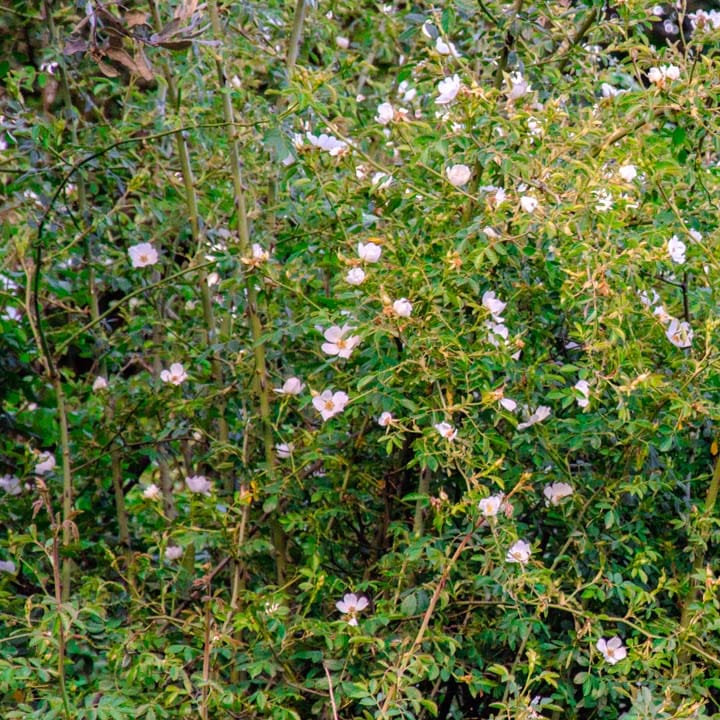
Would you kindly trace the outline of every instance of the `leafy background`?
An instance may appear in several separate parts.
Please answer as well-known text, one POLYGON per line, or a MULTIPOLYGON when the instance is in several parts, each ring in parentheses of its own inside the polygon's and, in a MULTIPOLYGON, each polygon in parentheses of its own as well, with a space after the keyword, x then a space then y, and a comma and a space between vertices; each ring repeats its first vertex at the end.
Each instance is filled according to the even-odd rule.
POLYGON ((1 14, 2 32, 0 151, 1 205, 0 502, 0 707, 6 718, 561 718, 697 718, 718 712, 717 472, 718 102, 715 15, 694 29, 687 13, 657 15, 643 3, 629 1, 610 10, 566 3, 266 3, 16 3, 1 14), (361 339, 349 358, 329 357, 321 348, 327 328, 345 324, 361 339), (312 400, 326 389, 348 393, 346 409, 324 422, 312 400), (502 300, 507 340, 491 332, 487 292, 502 300), (659 308, 692 330, 692 342, 671 343, 659 308), (135 268, 127 251, 144 242, 158 250, 158 263, 135 268), (349 592, 369 601, 355 623, 335 605, 349 592), (596 644, 619 637, 628 656, 612 665, 596 644), (461 86, 453 102, 438 105, 439 83, 452 77, 461 86), (508 550, 520 539, 533 548, 527 563, 508 562, 508 550), (544 488, 562 481, 574 491, 557 504, 548 503, 544 488), (478 502, 503 492, 499 515, 485 518, 478 502), (470 182, 455 187, 446 171, 459 163, 470 168, 470 182), (334 154, 311 143, 324 132, 346 145, 334 154), (673 235, 686 245, 686 262, 674 262, 667 249, 673 235), (378 263, 361 261, 359 242, 382 247, 378 263), (176 386, 160 376, 179 362, 189 377, 176 386), (185 478, 202 475, 213 484, 209 494, 193 492, 185 478), (679 77, 652 83, 650 69, 671 66, 679 77), (276 393, 291 376, 305 385, 298 396, 276 393), (52 472, 40 472, 41 451, 57 460, 52 472), (383 125, 378 105, 390 102, 395 116, 383 125), (413 305, 408 318, 392 308, 403 297, 413 305), (363 284, 347 283, 347 272, 362 266, 363 284), (434 427, 444 421, 458 434, 449 441, 434 427), (541 405, 550 416, 522 427, 541 405))

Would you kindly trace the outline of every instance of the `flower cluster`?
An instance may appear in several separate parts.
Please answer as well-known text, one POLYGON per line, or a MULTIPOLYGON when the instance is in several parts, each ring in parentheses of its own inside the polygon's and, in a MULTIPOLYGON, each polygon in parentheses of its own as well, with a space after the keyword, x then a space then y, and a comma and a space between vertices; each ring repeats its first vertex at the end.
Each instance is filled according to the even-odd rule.
MULTIPOLYGON (((345 153, 349 150, 348 143, 330 134, 322 133, 317 136, 308 131, 304 137, 309 143, 313 147, 326 152, 332 157, 336 157, 345 153)), ((302 135, 296 135, 294 142, 296 147, 301 148, 304 144, 302 135)))
POLYGON ((694 333, 690 325, 687 321, 678 319, 669 314, 661 303, 660 298, 655 289, 650 292, 644 291, 640 292, 640 299, 643 305, 652 310, 653 314, 665 327, 665 334, 668 340, 678 348, 685 349, 692 347, 694 333))
POLYGON ((680 75, 680 70, 677 66, 671 65, 662 65, 664 66, 650 68, 647 75, 649 81, 659 87, 664 87, 668 81, 674 81, 679 79, 680 75))

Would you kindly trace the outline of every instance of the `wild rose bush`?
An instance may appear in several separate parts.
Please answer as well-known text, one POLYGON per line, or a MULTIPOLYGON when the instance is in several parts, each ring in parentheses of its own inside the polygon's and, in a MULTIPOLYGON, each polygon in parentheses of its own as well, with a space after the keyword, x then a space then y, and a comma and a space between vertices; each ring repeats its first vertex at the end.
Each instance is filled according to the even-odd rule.
POLYGON ((6 21, 2 130, 3 200, 0 506, 0 706, 6 718, 467 718, 699 718, 718 713, 717 490, 718 257, 717 12, 665 17, 634 1, 607 15, 598 8, 554 3, 415 5, 236 4, 221 8, 206 6, 146 7, 47 5, 44 24, 29 3, 6 21), (660 22, 672 42, 654 47, 646 37, 660 22), (34 52, 12 42, 26 27, 34 52))

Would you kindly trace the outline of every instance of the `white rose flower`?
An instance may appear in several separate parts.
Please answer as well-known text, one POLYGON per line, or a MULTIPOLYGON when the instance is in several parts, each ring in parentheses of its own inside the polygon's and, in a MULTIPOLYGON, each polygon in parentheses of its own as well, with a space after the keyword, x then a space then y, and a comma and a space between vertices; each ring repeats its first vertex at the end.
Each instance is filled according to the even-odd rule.
POLYGON ((491 314, 496 323, 504 323, 501 314, 504 310, 506 306, 506 303, 498 299, 494 291, 485 291, 482 297, 482 304, 491 314))
POLYGON ((357 267, 349 270, 345 277, 346 283, 357 286, 361 285, 365 281, 366 275, 362 268, 357 267))
POLYGON ((514 412, 517 407, 517 403, 514 399, 503 397, 498 403, 506 410, 510 412, 514 412))
POLYGON ((435 100, 435 104, 442 105, 446 105, 452 103, 455 99, 461 87, 461 82, 458 75, 454 74, 453 76, 443 80, 438 83, 438 96, 435 100))
POLYGON ((526 429, 531 426, 544 420, 550 415, 551 409, 547 406, 543 406, 541 405, 528 417, 526 421, 518 424, 517 429, 522 430, 526 429))
POLYGON ((357 614, 367 608, 369 604, 367 598, 361 596, 359 597, 352 593, 346 593, 342 600, 336 603, 336 608, 343 614, 348 616, 347 621, 349 625, 357 626, 358 622, 357 618, 357 614))
POLYGON ((667 241, 667 252, 674 263, 679 264, 684 264, 686 260, 685 254, 686 252, 686 246, 675 234, 667 241))
POLYGON ((587 381, 581 378, 574 386, 574 390, 575 389, 580 393, 582 397, 578 397, 576 401, 579 407, 584 408, 589 405, 589 385, 587 381))
POLYGON ((520 71, 509 75, 509 88, 507 94, 508 100, 512 101, 520 98, 527 94, 530 91, 531 87, 520 71))
POLYGON ((345 392, 339 391, 334 393, 329 389, 324 391, 319 395, 313 398, 313 405, 320 413, 323 420, 325 421, 342 412, 349 401, 349 397, 345 392))
POLYGON ((687 322, 672 318, 666 332, 666 336, 672 344, 680 348, 685 349, 691 347, 694 333, 690 326, 687 322))
POLYGON ((487 341, 495 347, 499 347, 501 340, 507 342, 509 335, 509 331, 506 325, 501 322, 488 321, 484 324, 488 331, 487 341))
POLYGON ((205 476, 200 475, 187 477, 185 481, 188 488, 191 492, 209 495, 212 487, 212 484, 205 476))
POLYGON ((349 358, 353 350, 360 342, 360 337, 356 335, 346 336, 354 329, 344 324, 342 327, 336 326, 332 326, 324 332, 324 336, 327 342, 323 343, 321 347, 326 354, 346 359, 349 358))
POLYGON ((163 382, 175 385, 180 385, 189 378, 181 363, 172 363, 169 369, 163 370, 160 375, 160 377, 163 382))
POLYGON ((511 563, 518 563, 524 565, 529 561, 532 551, 531 547, 525 540, 519 540, 511 546, 506 555, 506 562, 511 563))
POLYGON ((175 561, 182 557, 183 553, 183 549, 181 547, 173 545, 168 545, 165 551, 165 558, 170 561, 175 561))
POLYGON ((161 499, 162 493, 160 489, 157 485, 153 483, 146 487, 143 491, 143 498, 154 501, 161 499))
POLYGON ((446 173, 449 183, 457 188, 468 183, 472 175, 470 168, 464 164, 456 164, 446 169, 446 173))
POLYGON ((128 248, 128 254, 130 258, 132 266, 138 268, 155 265, 159 259, 158 251, 149 243, 141 243, 128 248))
POLYGON ((535 197, 531 196, 522 196, 520 199, 520 206, 523 211, 530 214, 534 213, 538 206, 539 202, 535 197))
POLYGON ((293 452, 295 446, 291 443, 279 443, 275 445, 276 454, 279 459, 289 459, 293 452))
POLYGON ((293 376, 287 379, 286 379, 281 388, 273 388, 274 392, 278 394, 289 395, 298 395, 301 393, 305 386, 299 378, 293 376))
POLYGON ((545 487, 543 493, 548 504, 556 506, 563 498, 571 496, 574 491, 570 484, 562 482, 555 482, 545 487))
POLYGON ((411 316, 412 310, 412 305, 406 298, 402 298, 393 302, 393 309, 396 315, 400 317, 407 318, 411 316))
POLYGON ((387 412, 382 412, 377 421, 381 427, 387 427, 391 425, 393 421, 393 417, 391 413, 386 411, 387 412))
POLYGON ((495 517, 501 510, 504 498, 504 493, 500 493, 481 499, 479 502, 478 506, 484 517, 488 518, 491 517, 495 517))
POLYGON ((377 111, 377 115, 375 116, 375 120, 382 125, 386 125, 393 121, 394 115, 394 109, 392 105, 388 102, 383 102, 378 106, 377 111))
POLYGON ((456 58, 460 58, 461 56, 458 52, 455 46, 452 42, 445 42, 441 36, 436 37, 436 44, 435 46, 436 50, 440 55, 449 56, 456 58))
POLYGON ((627 657, 627 649, 623 646, 621 638, 616 636, 606 641, 604 638, 600 638, 597 642, 596 646, 607 662, 613 665, 627 657))
POLYGON ((361 260, 365 262, 372 263, 378 262, 382 253, 382 247, 374 242, 366 242, 368 243, 358 242, 357 249, 358 255, 361 260))
POLYGON ((619 176, 626 182, 632 182, 637 176, 637 170, 635 166, 631 164, 627 164, 619 167, 618 172, 619 176))
POLYGON ((0 476, 0 486, 8 495, 17 495, 21 493, 22 489, 20 481, 18 477, 8 474, 0 476))
POLYGON ((441 422, 434 425, 435 430, 443 437, 448 440, 452 441, 456 439, 458 432, 452 425, 446 422, 441 422))
POLYGON ((56 466, 56 460, 53 454, 49 452, 42 452, 37 457, 38 461, 33 472, 37 475, 45 475, 51 473, 56 466))

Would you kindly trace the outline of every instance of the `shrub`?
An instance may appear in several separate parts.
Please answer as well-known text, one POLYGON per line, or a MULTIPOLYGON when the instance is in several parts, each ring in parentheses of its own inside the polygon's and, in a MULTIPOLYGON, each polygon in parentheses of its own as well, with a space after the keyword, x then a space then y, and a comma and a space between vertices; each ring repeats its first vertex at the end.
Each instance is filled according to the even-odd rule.
POLYGON ((615 15, 565 3, 458 3, 450 7, 337 3, 327 12, 308 2, 200 6, 191 0, 173 8, 148 7, 46 5, 43 24, 36 9, 22 2, 5 22, 2 104, 3 222, 0 497, 0 705, 6 718, 470 718, 700 718, 717 713, 716 495, 718 490, 717 215, 718 172, 716 12, 682 16, 683 40, 654 48, 641 32, 658 19, 639 2, 622 3, 615 15))

